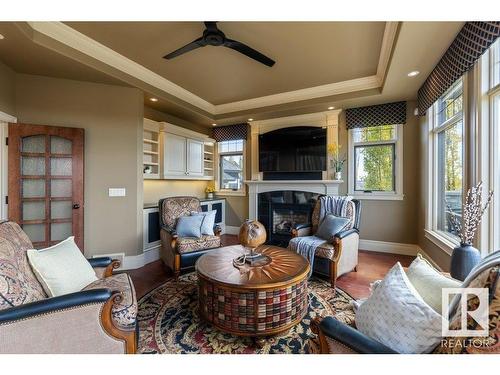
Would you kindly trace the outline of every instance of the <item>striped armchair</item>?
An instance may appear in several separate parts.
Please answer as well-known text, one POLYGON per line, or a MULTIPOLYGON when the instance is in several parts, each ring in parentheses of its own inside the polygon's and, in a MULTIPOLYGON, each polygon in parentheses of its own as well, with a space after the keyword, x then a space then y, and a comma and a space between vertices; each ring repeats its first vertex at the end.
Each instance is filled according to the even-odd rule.
MULTIPOLYGON (((346 217, 351 218, 351 223, 348 228, 334 235, 331 241, 326 241, 316 248, 313 268, 313 272, 330 278, 331 286, 335 288, 336 279, 345 273, 357 270, 358 258, 359 234, 361 211, 361 201, 353 199, 348 204, 346 211, 346 217)), ((292 238, 290 242, 294 241, 294 238, 314 235, 317 231, 320 223, 320 199, 318 199, 313 209, 311 219, 311 223, 296 225, 292 230, 292 238)))

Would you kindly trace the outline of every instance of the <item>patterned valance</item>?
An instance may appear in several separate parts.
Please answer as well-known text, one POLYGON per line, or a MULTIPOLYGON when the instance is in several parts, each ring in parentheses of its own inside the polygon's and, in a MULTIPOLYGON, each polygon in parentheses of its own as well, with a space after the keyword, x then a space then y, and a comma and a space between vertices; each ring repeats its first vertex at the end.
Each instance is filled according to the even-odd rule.
POLYGON ((213 137, 217 142, 233 140, 246 140, 248 133, 248 123, 240 123, 242 124, 237 124, 217 127, 213 128, 213 137))
POLYGON ((438 98, 442 96, 451 85, 472 67, 479 58, 500 35, 500 22, 467 22, 458 34, 448 49, 424 83, 418 92, 418 105, 419 115, 424 115, 427 110, 438 98))
POLYGON ((404 101, 391 103, 357 108, 351 108, 346 110, 346 124, 348 129, 397 124, 406 124, 406 102, 404 101))

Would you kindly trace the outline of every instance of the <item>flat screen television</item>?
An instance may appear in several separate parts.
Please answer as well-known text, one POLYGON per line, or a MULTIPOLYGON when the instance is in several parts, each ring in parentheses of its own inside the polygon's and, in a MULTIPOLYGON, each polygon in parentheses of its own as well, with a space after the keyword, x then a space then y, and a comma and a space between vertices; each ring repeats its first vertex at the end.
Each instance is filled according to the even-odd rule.
POLYGON ((299 126, 280 129, 263 134, 259 136, 259 172, 318 172, 326 170, 326 129, 318 127, 299 126))

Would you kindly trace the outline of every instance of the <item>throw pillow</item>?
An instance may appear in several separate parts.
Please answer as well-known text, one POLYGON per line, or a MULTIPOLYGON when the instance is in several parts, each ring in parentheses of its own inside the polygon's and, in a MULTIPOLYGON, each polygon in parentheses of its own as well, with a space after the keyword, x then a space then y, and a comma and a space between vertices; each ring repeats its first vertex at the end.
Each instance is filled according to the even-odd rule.
POLYGON ((53 297, 81 291, 86 286, 98 279, 95 272, 74 241, 73 236, 51 247, 39 250, 32 249, 27 251, 27 257, 35 275, 49 297, 53 297))
POLYGON ((381 282, 373 291, 372 295, 358 307, 355 318, 356 326, 359 331, 400 353, 430 353, 441 340, 441 316, 425 303, 408 279, 399 261, 387 274, 381 282))
POLYGON ((344 229, 350 223, 350 219, 336 216, 332 214, 327 214, 324 218, 319 226, 317 231, 316 236, 326 240, 331 241, 334 235, 344 229))
POLYGON ((203 218, 201 226, 201 234, 204 235, 209 235, 213 236, 214 234, 213 227, 214 229, 216 215, 217 211, 215 210, 211 210, 213 211, 201 212, 194 212, 190 215, 201 215, 203 218))
POLYGON ((201 238, 201 226, 203 221, 204 215, 194 215, 192 216, 182 216, 178 218, 176 228, 176 232, 179 237, 190 237, 201 238))
POLYGON ((442 288, 456 288, 460 287, 462 283, 460 281, 444 276, 419 254, 406 271, 408 278, 419 294, 427 304, 440 314, 442 313, 442 288))

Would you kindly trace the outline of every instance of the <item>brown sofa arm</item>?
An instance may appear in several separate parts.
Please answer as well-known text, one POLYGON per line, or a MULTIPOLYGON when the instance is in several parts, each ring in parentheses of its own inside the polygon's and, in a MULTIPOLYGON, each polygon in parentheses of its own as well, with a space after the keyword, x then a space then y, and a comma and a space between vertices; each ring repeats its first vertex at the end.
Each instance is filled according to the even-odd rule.
POLYGON ((93 268, 96 273, 97 277, 100 279, 107 277, 109 277, 113 274, 113 270, 117 269, 121 266, 121 262, 119 260, 113 259, 109 257, 97 257, 88 259, 89 263, 93 268))

